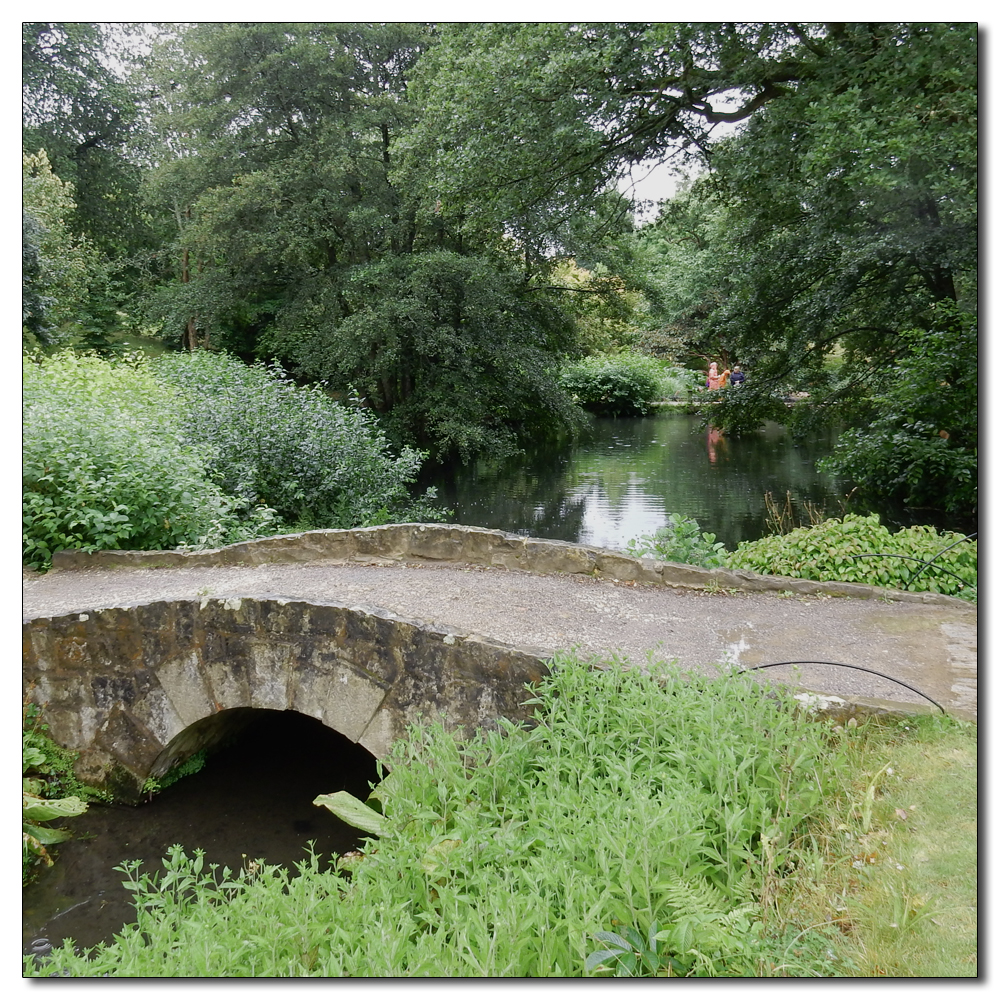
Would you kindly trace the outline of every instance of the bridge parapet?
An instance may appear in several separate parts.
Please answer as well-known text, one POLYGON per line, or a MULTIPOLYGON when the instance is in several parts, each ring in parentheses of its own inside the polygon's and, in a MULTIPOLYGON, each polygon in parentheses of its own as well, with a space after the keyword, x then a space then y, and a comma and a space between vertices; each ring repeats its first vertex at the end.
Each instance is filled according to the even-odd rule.
POLYGON ((53 554, 53 570, 222 566, 277 563, 373 561, 454 562, 543 573, 585 574, 607 579, 699 589, 721 589, 756 592, 789 592, 800 595, 827 595, 867 600, 881 598, 896 601, 969 607, 961 598, 926 592, 907 592, 848 582, 816 581, 721 568, 712 569, 645 558, 635 558, 618 551, 552 539, 541 539, 465 525, 412 523, 350 529, 323 529, 252 540, 216 549, 196 551, 59 551, 53 554))

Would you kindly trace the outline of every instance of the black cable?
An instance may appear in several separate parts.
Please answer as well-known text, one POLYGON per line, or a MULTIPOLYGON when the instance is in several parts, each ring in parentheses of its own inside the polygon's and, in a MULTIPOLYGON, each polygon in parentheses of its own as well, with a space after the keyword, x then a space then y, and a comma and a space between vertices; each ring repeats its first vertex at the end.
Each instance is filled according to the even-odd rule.
POLYGON ((749 667, 739 671, 740 674, 777 666, 789 665, 798 666, 805 664, 830 665, 854 669, 873 674, 905 687, 929 701, 941 710, 943 714, 947 715, 946 710, 938 703, 915 687, 890 676, 871 669, 849 664, 827 661, 812 661, 798 660, 796 661, 786 661, 764 664, 753 667, 749 667))
MULTIPOLYGON (((917 576, 932 563, 918 557, 910 556, 894 553, 872 553, 870 554, 848 554, 847 558, 874 558, 883 556, 911 560, 921 563, 923 567, 920 571, 911 576, 904 586, 910 586, 917 576)), ((943 567, 938 567, 939 572, 944 572, 956 578, 965 586, 974 586, 956 573, 943 567)))
POLYGON ((962 542, 977 537, 977 531, 967 535, 943 549, 932 557, 921 570, 917 571, 910 579, 907 583, 907 586, 911 585, 915 579, 941 555, 962 542))

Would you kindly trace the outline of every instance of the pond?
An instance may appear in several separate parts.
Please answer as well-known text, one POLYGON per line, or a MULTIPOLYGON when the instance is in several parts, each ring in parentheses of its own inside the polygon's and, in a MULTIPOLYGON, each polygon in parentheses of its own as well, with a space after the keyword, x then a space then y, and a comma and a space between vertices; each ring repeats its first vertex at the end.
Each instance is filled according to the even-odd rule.
POLYGON ((829 516, 840 516, 851 485, 816 470, 816 461, 831 453, 837 432, 832 429, 805 442, 795 441, 787 428, 772 422, 757 432, 736 437, 701 427, 699 416, 659 410, 654 416, 628 419, 597 418, 589 437, 569 446, 532 448, 526 455, 501 463, 482 461, 463 466, 440 468, 428 474, 423 484, 436 486, 442 503, 454 511, 454 522, 617 549, 625 548, 629 540, 662 526, 669 512, 692 517, 729 547, 767 533, 765 495, 768 491, 783 504, 788 490, 796 502, 814 504, 829 516))

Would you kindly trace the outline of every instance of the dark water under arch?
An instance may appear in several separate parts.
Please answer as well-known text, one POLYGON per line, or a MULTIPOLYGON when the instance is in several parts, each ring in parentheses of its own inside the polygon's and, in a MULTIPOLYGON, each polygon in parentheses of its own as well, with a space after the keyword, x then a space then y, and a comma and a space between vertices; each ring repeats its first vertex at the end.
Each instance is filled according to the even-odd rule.
POLYGON ((259 859, 289 867, 308 856, 307 844, 314 841, 316 853, 327 859, 357 847, 362 836, 325 809, 311 805, 317 795, 343 789, 364 800, 378 778, 375 758, 365 749, 313 719, 295 712, 249 710, 255 717, 236 741, 212 755, 205 769, 163 790, 147 804, 137 807, 91 805, 87 813, 66 822, 76 836, 58 847, 57 864, 43 870, 23 894, 23 946, 42 936, 59 945, 66 936, 85 948, 107 939, 135 917, 130 894, 120 886, 124 876, 113 869, 124 860, 143 859, 143 871, 154 871, 173 844, 181 843, 189 853, 200 846, 206 853, 206 861, 238 871, 247 861, 259 859))

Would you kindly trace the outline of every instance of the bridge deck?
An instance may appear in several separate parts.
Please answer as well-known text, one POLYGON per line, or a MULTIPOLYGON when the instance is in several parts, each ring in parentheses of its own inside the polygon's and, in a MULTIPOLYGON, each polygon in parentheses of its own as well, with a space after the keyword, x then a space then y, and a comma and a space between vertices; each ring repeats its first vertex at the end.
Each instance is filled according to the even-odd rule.
POLYGON ((711 593, 663 586, 623 584, 585 576, 551 575, 465 565, 397 562, 374 564, 328 560, 307 563, 240 566, 61 570, 43 575, 25 573, 24 618, 50 617, 76 611, 182 598, 275 595, 346 605, 384 608, 409 619, 446 625, 514 645, 554 650, 576 647, 589 654, 621 653, 635 662, 645 662, 647 650, 690 668, 705 668, 728 659, 748 668, 781 660, 804 664, 798 672, 781 667, 764 671, 772 677, 793 681, 806 689, 849 698, 880 699, 929 708, 929 701, 911 690, 861 671, 829 666, 806 666, 804 661, 834 661, 880 671, 917 689, 955 715, 977 718, 977 609, 818 596, 782 596, 772 593, 711 593))

